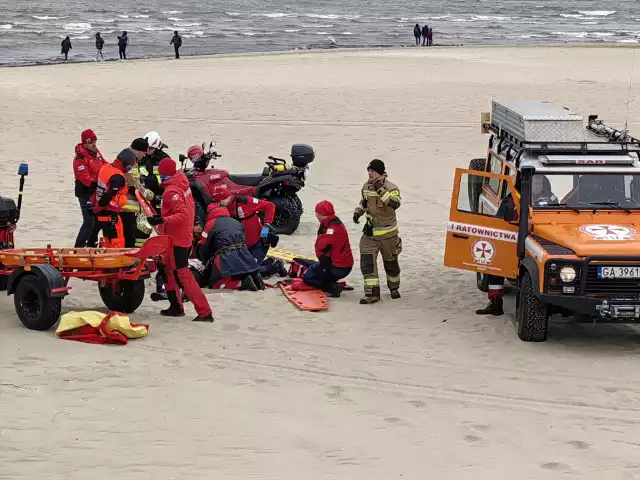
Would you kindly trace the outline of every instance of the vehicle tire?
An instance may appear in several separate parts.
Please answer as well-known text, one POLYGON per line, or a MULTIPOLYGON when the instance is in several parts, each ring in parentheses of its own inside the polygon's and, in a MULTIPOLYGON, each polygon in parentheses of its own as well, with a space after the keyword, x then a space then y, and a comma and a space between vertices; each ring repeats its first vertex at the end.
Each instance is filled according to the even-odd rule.
MULTIPOLYGON (((479 202, 479 197, 482 191, 482 177, 472 177, 472 182, 470 178, 468 185, 468 194, 469 202, 472 212, 478 212, 479 202)), ((469 170, 484 171, 485 167, 485 158, 475 158, 477 159, 472 159, 469 165, 469 170)))
POLYGON ((298 205, 299 205, 299 198, 296 202, 297 194, 292 197, 275 197, 268 199, 276 206, 276 212, 273 225, 277 234, 282 235, 291 235, 296 231, 299 225, 302 212, 298 205))
POLYGON ((518 335, 521 340, 527 342, 543 342, 547 340, 548 324, 548 310, 546 306, 541 303, 535 295, 533 283, 531 276, 526 270, 521 281, 516 311, 518 335))
POLYGON ((488 280, 489 276, 485 274, 481 273, 476 273, 477 281, 477 288, 481 291, 486 293, 489 291, 488 280))
POLYGON ((59 319, 61 311, 61 304, 62 298, 58 297, 50 298, 45 288, 35 275, 26 275, 19 278, 14 295, 14 304, 16 312, 20 320, 27 329, 41 331, 49 330, 59 319))
POLYGON ((304 213, 302 202, 298 196, 299 195, 295 195, 291 198, 293 198, 295 202, 299 209, 300 213, 300 214, 304 213))
POLYGON ((143 278, 136 280, 124 280, 119 282, 119 292, 114 292, 115 283, 109 283, 104 287, 99 285, 99 292, 104 305, 111 311, 129 314, 135 312, 144 300, 145 290, 145 286, 143 278))

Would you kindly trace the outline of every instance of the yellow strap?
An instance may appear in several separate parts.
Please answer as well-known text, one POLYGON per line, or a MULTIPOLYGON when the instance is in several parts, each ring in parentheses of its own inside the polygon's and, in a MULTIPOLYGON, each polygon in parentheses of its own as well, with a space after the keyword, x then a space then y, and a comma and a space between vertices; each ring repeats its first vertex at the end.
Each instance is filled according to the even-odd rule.
POLYGON ((377 278, 365 278, 364 281, 365 286, 379 286, 379 279, 377 278))
POLYGON ((373 232, 374 237, 379 236, 385 235, 398 231, 398 227, 396 226, 392 226, 394 227, 386 228, 378 228, 374 227, 373 232))

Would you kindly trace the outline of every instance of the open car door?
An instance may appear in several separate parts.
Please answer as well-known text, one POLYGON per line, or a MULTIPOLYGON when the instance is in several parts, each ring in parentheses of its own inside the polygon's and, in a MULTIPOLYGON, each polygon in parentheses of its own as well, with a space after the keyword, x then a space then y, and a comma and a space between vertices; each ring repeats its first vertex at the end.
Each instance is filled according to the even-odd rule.
POLYGON ((520 216, 520 206, 519 197, 511 180, 508 176, 473 170, 456 169, 447 230, 444 263, 446 267, 473 271, 508 278, 517 278, 518 267, 517 244, 519 226, 517 221, 509 222, 502 218, 473 211, 472 205, 478 205, 471 196, 478 193, 467 186, 483 182, 487 177, 504 181, 514 200, 515 210, 520 216))

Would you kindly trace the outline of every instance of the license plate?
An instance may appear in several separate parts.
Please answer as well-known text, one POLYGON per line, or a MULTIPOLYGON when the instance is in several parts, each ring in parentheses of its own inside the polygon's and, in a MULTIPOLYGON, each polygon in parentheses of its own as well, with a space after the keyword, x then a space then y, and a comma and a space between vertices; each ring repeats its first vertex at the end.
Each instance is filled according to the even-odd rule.
POLYGON ((598 278, 603 279, 630 278, 636 279, 640 279, 640 266, 599 266, 597 272, 598 278))

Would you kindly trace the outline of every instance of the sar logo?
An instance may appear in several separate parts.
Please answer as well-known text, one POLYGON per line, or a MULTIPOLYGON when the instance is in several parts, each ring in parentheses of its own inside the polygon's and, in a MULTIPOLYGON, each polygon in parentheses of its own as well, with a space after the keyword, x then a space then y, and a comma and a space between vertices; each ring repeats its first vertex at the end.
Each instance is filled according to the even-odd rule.
POLYGON ((620 240, 628 240, 633 238, 636 232, 633 228, 624 226, 612 225, 592 224, 594 225, 584 225, 580 227, 580 231, 585 234, 590 236, 595 240, 607 240, 611 241, 620 240))
POLYGON ((472 254, 474 262, 483 265, 487 265, 491 263, 495 257, 496 253, 496 248, 491 241, 483 239, 475 241, 472 245, 472 254))

